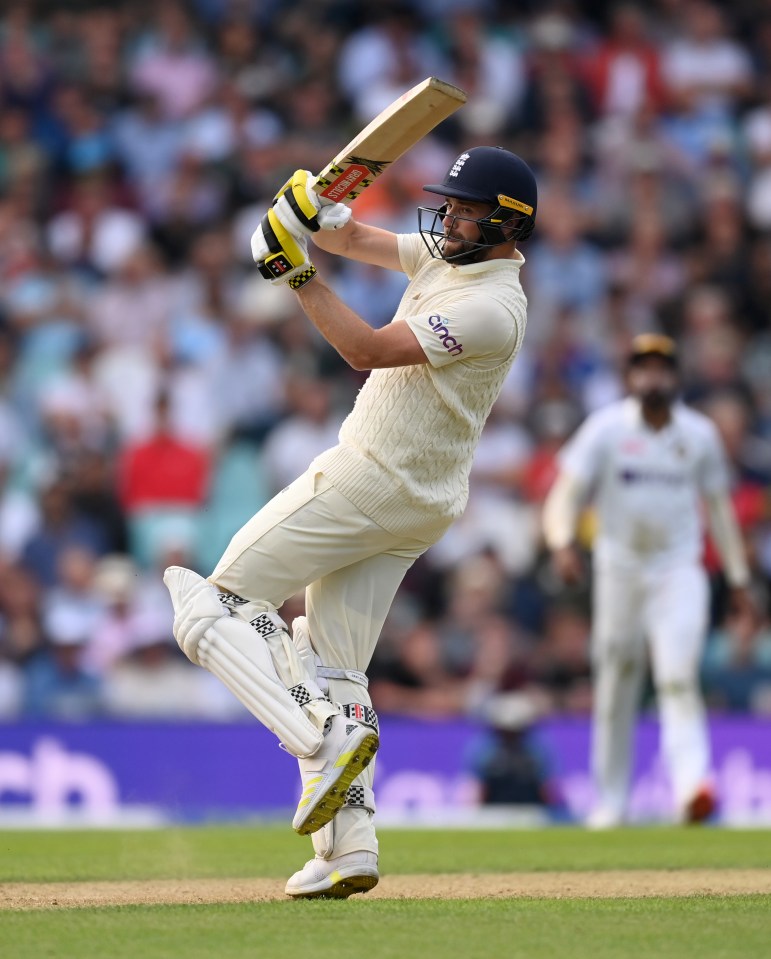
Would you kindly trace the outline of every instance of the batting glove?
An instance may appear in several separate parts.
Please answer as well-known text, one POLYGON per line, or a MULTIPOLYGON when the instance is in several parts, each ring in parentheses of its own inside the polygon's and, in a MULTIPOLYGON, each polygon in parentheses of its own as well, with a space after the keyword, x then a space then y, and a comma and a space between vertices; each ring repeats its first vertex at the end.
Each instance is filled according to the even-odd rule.
POLYGON ((296 170, 292 177, 279 191, 273 201, 273 209, 284 228, 295 236, 307 236, 320 230, 337 230, 346 224, 351 218, 351 209, 342 203, 335 203, 318 195, 312 188, 317 178, 308 170, 296 170))
POLYGON ((272 207, 263 217, 260 225, 253 234, 251 240, 252 254, 261 275, 274 283, 287 283, 293 291, 299 289, 315 277, 316 269, 309 260, 306 237, 294 235, 285 229, 272 207))

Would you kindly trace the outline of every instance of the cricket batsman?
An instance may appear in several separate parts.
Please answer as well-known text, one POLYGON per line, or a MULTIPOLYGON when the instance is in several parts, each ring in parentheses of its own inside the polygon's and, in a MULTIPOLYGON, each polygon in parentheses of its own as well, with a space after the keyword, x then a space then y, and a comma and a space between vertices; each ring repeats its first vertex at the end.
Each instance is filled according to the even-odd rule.
POLYGON ((293 824, 298 833, 312 835, 315 857, 289 879, 286 890, 292 897, 346 896, 372 888, 378 881, 378 844, 374 827, 373 759, 379 743, 377 719, 368 696, 366 671, 389 608, 407 570, 465 509, 470 465, 483 425, 523 342, 527 306, 518 275, 525 260, 517 247, 534 229, 537 201, 536 181, 526 162, 503 148, 480 146, 459 154, 443 181, 423 188, 438 197, 436 206, 419 208, 417 233, 400 235, 354 221, 349 207, 319 200, 309 171, 298 170, 280 192, 252 238, 252 252, 261 274, 274 282, 289 283, 310 321, 354 369, 372 371, 339 433, 339 443, 316 458, 305 473, 275 497, 237 532, 207 580, 190 570, 171 566, 164 577, 175 607, 174 636, 189 658, 218 676, 299 762, 303 790, 293 824), (328 252, 406 274, 410 281, 391 324, 374 330, 339 299, 316 272, 308 253, 308 238, 328 252), (293 621, 291 632, 276 611, 288 597, 304 587, 307 615, 293 621))

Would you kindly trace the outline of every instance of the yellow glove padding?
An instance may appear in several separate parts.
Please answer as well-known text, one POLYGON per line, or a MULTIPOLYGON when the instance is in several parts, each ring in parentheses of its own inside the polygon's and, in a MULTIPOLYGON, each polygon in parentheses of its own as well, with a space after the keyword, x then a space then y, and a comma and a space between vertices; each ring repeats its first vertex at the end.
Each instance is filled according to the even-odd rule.
POLYGON ((272 206, 278 218, 287 230, 295 236, 308 236, 320 230, 338 230, 347 224, 351 218, 352 213, 348 206, 324 198, 316 194, 313 188, 317 178, 308 170, 297 170, 278 192, 274 198, 272 206))
POLYGON ((307 241, 302 237, 293 236, 283 225, 272 208, 263 217, 260 225, 252 237, 252 253, 262 276, 274 282, 287 282, 292 289, 298 289, 311 280, 316 274, 316 269, 308 258, 307 241))
POLYGON ((309 170, 295 170, 292 176, 277 193, 273 200, 273 206, 279 205, 282 209, 283 219, 292 221, 285 224, 295 232, 299 232, 308 235, 318 231, 321 227, 318 216, 322 206, 321 201, 312 189, 312 183, 316 181, 314 176, 309 170))

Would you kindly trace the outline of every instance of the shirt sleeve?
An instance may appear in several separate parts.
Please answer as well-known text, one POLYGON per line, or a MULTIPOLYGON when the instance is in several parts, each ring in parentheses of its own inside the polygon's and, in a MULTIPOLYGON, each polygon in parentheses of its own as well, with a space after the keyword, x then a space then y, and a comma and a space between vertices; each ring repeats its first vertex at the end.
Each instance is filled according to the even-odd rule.
POLYGON ((705 432, 705 446, 704 453, 700 460, 697 472, 697 480, 700 491, 706 496, 727 493, 730 489, 730 479, 726 454, 722 441, 718 432, 711 422, 707 422, 705 432))
POLYGON ((473 296, 459 298, 452 306, 443 308, 441 313, 418 313, 404 318, 414 333, 432 366, 441 367, 457 361, 471 361, 486 367, 496 366, 508 358, 517 344, 519 333, 519 325, 515 316, 501 304, 489 297, 473 296))
POLYGON ((604 421, 604 417, 590 416, 562 449, 558 457, 560 469, 576 480, 584 490, 595 484, 599 476, 608 432, 608 424, 604 421))
POLYGON ((413 278, 424 261, 430 258, 430 254, 424 243, 420 234, 397 234, 398 252, 402 269, 409 279, 413 278))

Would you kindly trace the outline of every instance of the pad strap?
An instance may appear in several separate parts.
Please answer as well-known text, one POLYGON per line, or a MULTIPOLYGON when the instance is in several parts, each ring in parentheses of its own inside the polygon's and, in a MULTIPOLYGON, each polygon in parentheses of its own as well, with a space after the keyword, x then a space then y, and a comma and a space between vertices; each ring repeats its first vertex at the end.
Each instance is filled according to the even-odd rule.
POLYGON ((369 681, 365 673, 357 670, 331 667, 317 665, 316 670, 318 676, 329 679, 346 680, 350 681, 368 688, 369 681))
POLYGON ((376 812, 375 797, 374 792, 370 787, 354 784, 349 787, 347 791, 344 806, 363 808, 373 814, 376 812))
MULTIPOLYGON (((277 613, 263 611, 258 617, 249 621, 250 625, 258 631, 262 636, 269 635, 271 631, 288 630, 288 626, 277 613), (268 627, 272 623, 272 629, 268 627)), ((246 605, 251 601, 236 594, 218 590, 217 597, 222 605, 233 613, 240 607, 246 605)))
POLYGON ((288 692, 298 704, 298 705, 303 706, 312 701, 314 698, 308 689, 305 684, 301 683, 287 689, 288 692))
POLYGON ((377 715, 374 709, 364 704, 358 703, 349 703, 347 704, 341 704, 342 712, 347 717, 370 726, 379 734, 379 724, 377 715))

